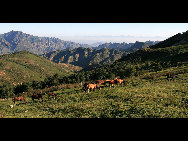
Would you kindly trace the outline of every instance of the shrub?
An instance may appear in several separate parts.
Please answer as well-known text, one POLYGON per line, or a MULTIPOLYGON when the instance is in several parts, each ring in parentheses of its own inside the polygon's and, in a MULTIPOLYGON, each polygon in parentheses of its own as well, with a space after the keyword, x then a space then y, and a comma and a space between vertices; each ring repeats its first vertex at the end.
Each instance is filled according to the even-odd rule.
POLYGON ((12 86, 7 85, 3 85, 1 86, 0 87, 0 97, 2 98, 6 98, 14 96, 14 91, 12 86))

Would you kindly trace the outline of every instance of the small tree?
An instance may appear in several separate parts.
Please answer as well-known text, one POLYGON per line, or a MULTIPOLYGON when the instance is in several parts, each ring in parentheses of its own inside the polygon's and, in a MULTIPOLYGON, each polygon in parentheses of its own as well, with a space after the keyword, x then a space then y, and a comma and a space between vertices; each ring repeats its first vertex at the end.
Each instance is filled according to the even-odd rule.
POLYGON ((24 83, 20 84, 22 85, 17 85, 14 89, 14 94, 16 95, 20 93, 27 92, 30 86, 28 85, 30 84, 24 83))
POLYGON ((1 98, 5 98, 12 97, 14 95, 13 88, 12 86, 6 85, 2 85, 4 86, 0 86, 0 96, 1 98))

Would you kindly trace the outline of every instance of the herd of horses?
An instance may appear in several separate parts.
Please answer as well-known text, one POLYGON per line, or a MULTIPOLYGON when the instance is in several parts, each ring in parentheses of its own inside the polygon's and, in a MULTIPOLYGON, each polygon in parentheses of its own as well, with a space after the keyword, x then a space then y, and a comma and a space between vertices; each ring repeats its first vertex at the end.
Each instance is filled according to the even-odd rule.
POLYGON ((89 92, 88 93, 93 90, 94 92, 96 89, 100 89, 98 90, 101 91, 101 88, 108 86, 109 87, 116 87, 114 86, 118 85, 122 84, 120 85, 124 84, 125 86, 125 81, 122 79, 114 79, 110 80, 98 80, 94 83, 89 83, 89 82, 84 84, 83 86, 83 90, 85 90, 85 92, 89 92))
MULTIPOLYGON (((40 93, 34 93, 31 97, 33 101, 33 103, 35 99, 42 100, 43 102, 43 98, 42 95, 44 94, 40 93)), ((13 101, 16 106, 16 101, 25 101, 26 104, 27 102, 27 101, 25 97, 23 96, 15 96, 14 98, 13 96, 13 101)), ((51 97, 55 97, 53 98, 57 99, 57 94, 51 92, 49 93, 48 94, 48 99, 50 99, 51 97)))
MULTIPOLYGON (((108 87, 114 87, 120 85, 124 85, 125 87, 125 80, 121 79, 111 79, 106 80, 99 80, 95 81, 95 83, 88 82, 84 84, 82 90, 85 90, 83 91, 90 93, 88 92, 95 91, 96 89, 100 89, 98 90, 101 91, 101 88, 108 87)), ((27 101, 25 97, 23 96, 15 96, 14 98, 13 96, 13 101, 16 106, 16 101, 25 101, 27 104, 27 101)), ((43 98, 42 95, 44 95, 40 93, 36 93, 31 96, 31 97, 34 103, 35 98, 36 99, 40 100, 40 98, 43 102, 43 98)), ((166 75, 167 77, 168 82, 170 79, 175 80, 173 79, 178 77, 177 76, 176 74, 168 74, 166 75)), ((54 93, 50 92, 49 94, 48 92, 48 98, 49 100, 52 96, 53 97, 57 99, 57 95, 54 93)))
MULTIPOLYGON (((96 91, 94 90, 99 89, 101 92, 101 88, 108 86, 111 87, 115 87, 115 85, 124 84, 125 84, 125 81, 122 79, 115 79, 111 80, 98 80, 94 83, 92 83, 88 82, 84 84, 82 89, 86 92, 88 92, 88 94, 91 90, 96 91)), ((35 98, 36 99, 43 101, 43 95, 45 95, 39 92, 34 93, 31 97, 33 102, 34 102, 35 98)), ((23 96, 16 96, 14 97, 13 98, 13 102, 16 106, 16 101, 25 101, 26 104, 27 102, 27 101, 25 97, 23 96)), ((51 99, 49 98, 54 97, 56 100, 57 98, 57 94, 53 93, 54 92, 49 92, 48 95, 48 99, 51 99)))

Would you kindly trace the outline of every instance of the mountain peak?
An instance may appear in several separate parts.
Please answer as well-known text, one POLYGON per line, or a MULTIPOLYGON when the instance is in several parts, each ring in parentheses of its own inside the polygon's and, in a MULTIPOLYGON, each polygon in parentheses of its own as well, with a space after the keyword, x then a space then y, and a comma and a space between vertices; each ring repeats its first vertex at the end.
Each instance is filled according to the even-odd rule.
POLYGON ((23 32, 21 31, 17 31, 11 30, 11 31, 4 34, 23 34, 23 32))
POLYGON ((48 52, 57 50, 72 49, 80 47, 80 46, 87 47, 87 45, 80 45, 80 44, 68 41, 65 41, 58 38, 52 37, 54 38, 45 37, 41 37, 35 36, 25 33, 24 33, 21 31, 16 31, 12 30, 12 31, 2 34, 1 33, 0 46, 0 54, 6 54, 24 50, 26 50, 32 53, 40 55, 45 53, 48 52))

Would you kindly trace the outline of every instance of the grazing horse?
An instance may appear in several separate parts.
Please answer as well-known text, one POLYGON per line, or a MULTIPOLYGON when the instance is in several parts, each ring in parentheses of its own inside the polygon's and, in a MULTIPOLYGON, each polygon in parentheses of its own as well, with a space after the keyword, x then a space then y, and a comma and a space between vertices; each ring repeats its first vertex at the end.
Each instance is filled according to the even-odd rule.
POLYGON ((102 80, 97 80, 95 83, 99 85, 102 84, 104 84, 104 81, 102 80))
POLYGON ((89 94, 90 89, 91 90, 95 91, 95 89, 99 89, 101 92, 101 87, 100 86, 96 84, 91 84, 91 83, 87 85, 87 90, 89 94))
POLYGON ((31 96, 34 103, 34 99, 39 99, 37 100, 41 99, 43 102, 42 94, 34 94, 31 96))
POLYGON ((114 87, 115 83, 116 85, 115 80, 105 80, 104 84, 106 85, 106 83, 109 83, 109 87, 114 87))
POLYGON ((105 80, 104 84, 109 83, 109 87, 115 87, 115 85, 118 85, 124 83, 125 84, 124 80, 122 79, 114 79, 110 80, 105 80))
POLYGON ((124 85, 125 83, 123 79, 115 79, 114 81, 116 82, 114 83, 118 85, 123 83, 124 85))
POLYGON ((16 106, 16 101, 20 101, 24 100, 27 104, 27 101, 25 97, 23 96, 17 96, 19 97, 15 97, 14 96, 13 101, 16 106))
POLYGON ((54 96, 55 99, 57 99, 57 94, 55 94, 51 92, 48 94, 48 100, 49 98, 54 96))

